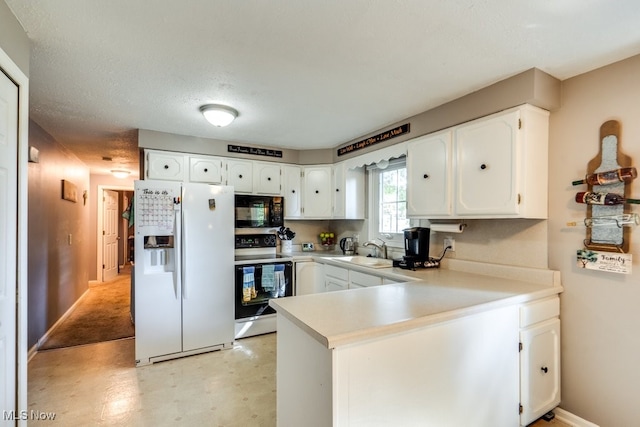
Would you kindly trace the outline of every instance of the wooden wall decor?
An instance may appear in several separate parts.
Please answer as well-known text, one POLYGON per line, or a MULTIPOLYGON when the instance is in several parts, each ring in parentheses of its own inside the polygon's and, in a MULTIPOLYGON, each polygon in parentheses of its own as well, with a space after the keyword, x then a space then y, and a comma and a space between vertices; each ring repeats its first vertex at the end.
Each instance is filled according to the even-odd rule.
MULTIPOLYGON (((604 123, 600 128, 600 151, 587 165, 587 175, 594 173, 604 172, 632 166, 632 158, 620 151, 620 122, 613 120, 604 123)), ((619 226, 617 227, 587 227, 586 232, 585 247, 592 250, 628 253, 631 228, 619 226)), ((627 204, 607 205, 588 204, 586 218, 602 217, 620 215, 630 212, 630 208, 627 204)), ((605 185, 589 185, 587 191, 592 192, 613 193, 623 195, 626 199, 631 197, 631 182, 616 182, 605 185)))

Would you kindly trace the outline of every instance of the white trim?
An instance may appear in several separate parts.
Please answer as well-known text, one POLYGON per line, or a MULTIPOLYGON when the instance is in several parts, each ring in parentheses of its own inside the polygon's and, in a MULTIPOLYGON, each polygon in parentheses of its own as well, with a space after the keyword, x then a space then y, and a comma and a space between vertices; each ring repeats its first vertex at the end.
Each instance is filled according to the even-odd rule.
MULTIPOLYGON (((17 383, 17 407, 21 410, 27 410, 27 390, 28 336, 27 332, 28 318, 28 301, 27 297, 28 285, 27 277, 28 271, 27 258, 28 254, 28 156, 29 96, 29 81, 27 77, 0 46, 0 67, 18 86, 18 195, 17 278, 18 295, 17 300, 17 383)), ((18 425, 26 426, 27 420, 20 420, 18 425)))
POLYGON ((377 150, 358 156, 345 160, 344 163, 348 169, 352 169, 368 165, 379 162, 381 160, 388 160, 402 156, 407 154, 407 142, 404 142, 393 145, 377 150))
POLYGON ((558 420, 573 427, 600 427, 595 424, 581 418, 569 412, 558 407, 553 410, 558 420))
POLYGON ((102 276, 103 255, 102 240, 103 218, 103 190, 126 191, 134 191, 134 187, 129 186, 105 185, 98 185, 96 199, 97 197, 96 226, 96 244, 97 248, 96 255, 96 283, 103 283, 102 276))
POLYGON ((37 352, 41 346, 60 325, 69 317, 84 298, 88 295, 89 289, 87 289, 61 317, 52 325, 38 341, 35 346, 35 352, 37 352))

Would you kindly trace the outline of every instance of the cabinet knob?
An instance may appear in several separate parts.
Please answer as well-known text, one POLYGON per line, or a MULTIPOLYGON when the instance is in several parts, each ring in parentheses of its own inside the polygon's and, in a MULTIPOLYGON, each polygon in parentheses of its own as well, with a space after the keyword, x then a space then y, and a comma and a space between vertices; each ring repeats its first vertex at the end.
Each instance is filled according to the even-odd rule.
POLYGON ((425 179, 429 178, 429 175, 425 173, 423 176, 424 180, 425 179))
POLYGON ((268 179, 266 180, 271 181, 271 178, 269 177, 266 178, 268 179))
POLYGON ((336 192, 339 192, 339 188, 338 189, 337 187, 336 192))
POLYGON ((480 169, 485 170, 487 167, 487 165, 483 163, 482 165, 481 163, 480 169))
POLYGON ((295 193, 295 190, 292 190, 292 193, 295 193))
POLYGON ((241 174, 240 173, 238 177, 241 179, 243 178, 243 175, 241 174))
POLYGON ((208 172, 208 168, 205 168, 204 171, 205 173, 208 172))
POLYGON ((315 190, 315 193, 317 194, 320 192, 317 190, 315 190))
POLYGON ((541 371, 542 371, 546 374, 548 371, 548 367, 544 366, 542 368, 541 366, 541 371))
POLYGON ((169 165, 166 165, 165 163, 164 167, 165 171, 167 169, 169 169, 169 165))

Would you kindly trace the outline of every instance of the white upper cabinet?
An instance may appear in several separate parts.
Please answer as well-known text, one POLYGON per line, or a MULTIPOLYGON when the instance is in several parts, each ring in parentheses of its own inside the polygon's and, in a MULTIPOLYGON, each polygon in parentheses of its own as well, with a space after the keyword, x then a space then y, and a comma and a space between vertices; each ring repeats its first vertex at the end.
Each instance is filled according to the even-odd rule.
POLYGON ((302 217, 302 169, 300 166, 290 165, 283 165, 283 192, 285 211, 284 219, 298 219, 302 217))
POLYGON ((347 168, 344 162, 333 165, 332 181, 333 212, 332 217, 338 219, 364 219, 364 207, 365 203, 364 192, 364 185, 365 179, 364 168, 355 168, 351 169, 347 168))
POLYGON ((183 181, 186 179, 185 172, 185 155, 178 153, 162 152, 147 150, 146 155, 145 170, 146 168, 146 178, 153 179, 179 181, 183 181))
POLYGON ((281 166, 279 163, 267 162, 261 162, 255 161, 253 164, 253 190, 254 194, 258 194, 281 195, 281 166))
POLYGON ((452 202, 451 198, 452 182, 452 130, 448 131, 416 138, 407 144, 407 172, 408 176, 407 201, 407 217, 430 215, 452 215, 452 202))
POLYGON ((305 218, 315 219, 332 218, 332 202, 333 198, 332 185, 332 168, 329 164, 325 166, 304 167, 303 194, 303 214, 305 218))
POLYGON ((456 179, 457 183, 456 214, 496 214, 517 215, 519 211, 520 183, 518 159, 519 139, 519 131, 520 111, 515 111, 475 122, 456 128, 456 179))
POLYGON ((524 105, 461 125, 440 133, 419 138, 409 143, 407 164, 409 170, 408 211, 410 217, 422 218, 547 218, 548 124, 548 112, 529 105, 524 105))
POLYGON ((196 182, 214 184, 223 184, 224 159, 219 157, 205 156, 196 157, 192 156, 189 159, 189 182, 196 182))
POLYGON ((227 185, 234 186, 234 193, 253 193, 253 162, 249 160, 233 159, 227 159, 227 185))

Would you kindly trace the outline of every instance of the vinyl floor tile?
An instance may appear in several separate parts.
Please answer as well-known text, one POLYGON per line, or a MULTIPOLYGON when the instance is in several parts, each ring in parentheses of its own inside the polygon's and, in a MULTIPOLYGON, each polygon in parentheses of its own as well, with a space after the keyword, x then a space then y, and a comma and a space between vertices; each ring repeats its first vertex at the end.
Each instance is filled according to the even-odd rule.
POLYGON ((54 421, 29 420, 29 426, 173 426, 177 425, 220 426, 276 426, 275 346, 275 333, 238 340, 234 348, 159 363, 138 368, 134 364, 134 339, 128 339, 40 352, 30 361, 28 376, 29 385, 28 398, 29 410, 56 414, 54 421))

